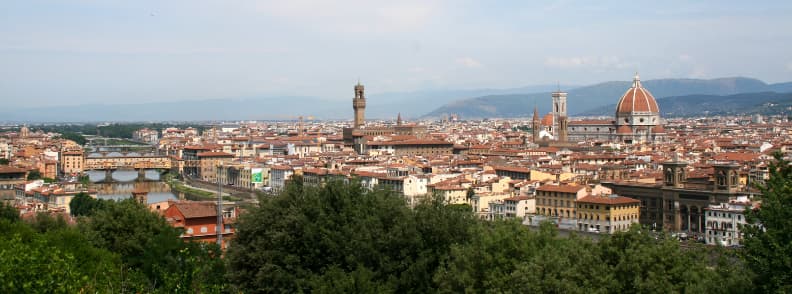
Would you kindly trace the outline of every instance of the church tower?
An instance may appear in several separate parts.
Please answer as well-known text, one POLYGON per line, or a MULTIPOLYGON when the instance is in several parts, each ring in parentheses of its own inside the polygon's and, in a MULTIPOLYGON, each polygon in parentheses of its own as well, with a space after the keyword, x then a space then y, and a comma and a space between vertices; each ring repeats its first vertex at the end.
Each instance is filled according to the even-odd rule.
POLYGON ((364 115, 366 104, 364 93, 364 86, 359 82, 354 86, 355 96, 353 99, 354 121, 354 128, 361 128, 364 124, 365 120, 364 115))
POLYGON ((532 131, 532 138, 534 143, 538 142, 541 127, 540 122, 538 115, 538 110, 536 106, 535 105, 534 109, 532 121, 531 125, 532 131))
POLYGON ((566 104, 567 93, 560 90, 552 93, 553 107, 553 129, 555 133, 553 137, 556 137, 558 141, 567 142, 567 126, 568 122, 567 113, 567 102, 566 104))

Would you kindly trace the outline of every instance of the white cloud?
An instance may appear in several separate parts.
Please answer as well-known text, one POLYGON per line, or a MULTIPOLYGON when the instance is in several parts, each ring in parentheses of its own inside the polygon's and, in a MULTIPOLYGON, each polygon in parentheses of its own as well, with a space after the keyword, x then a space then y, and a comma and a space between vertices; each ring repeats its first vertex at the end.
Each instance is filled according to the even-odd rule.
POLYGON ((461 57, 456 60, 457 63, 469 68, 473 68, 480 67, 483 65, 480 62, 470 57, 461 57))
POLYGON ((550 57, 546 58, 544 64, 547 66, 565 69, 576 68, 595 68, 606 69, 604 68, 622 69, 635 67, 637 63, 627 62, 615 56, 601 56, 597 57, 585 56, 580 57, 550 57))

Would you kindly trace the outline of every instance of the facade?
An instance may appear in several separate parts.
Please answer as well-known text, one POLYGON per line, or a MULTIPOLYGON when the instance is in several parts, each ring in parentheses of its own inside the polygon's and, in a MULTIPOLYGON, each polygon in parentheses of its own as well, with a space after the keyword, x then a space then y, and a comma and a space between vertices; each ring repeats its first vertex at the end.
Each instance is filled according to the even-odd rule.
POLYGON ((726 203, 722 203, 705 208, 704 221, 706 225, 705 242, 709 245, 734 246, 739 246, 743 237, 740 228, 747 224, 744 214, 747 208, 752 207, 751 201, 745 196, 741 196, 726 203))
POLYGON ((614 193, 640 200, 640 223, 653 228, 675 231, 681 231, 705 234, 704 209, 712 205, 717 205, 737 196, 739 192, 739 179, 736 177, 738 166, 731 164, 713 164, 713 176, 698 178, 688 178, 687 163, 680 161, 663 162, 663 183, 647 184, 635 182, 603 182, 604 185, 612 189, 614 193))
POLYGON ((632 198, 611 194, 612 195, 589 195, 577 201, 578 229, 581 231, 611 233, 628 230, 631 225, 635 223, 639 223, 639 209, 640 201, 632 198))
POLYGON ((27 174, 26 170, 14 167, 8 166, 0 166, 0 201, 11 202, 15 199, 16 193, 14 187, 16 185, 25 184, 27 174))
POLYGON ((577 201, 589 195, 611 194, 611 190, 598 184, 597 186, 591 187, 583 185, 567 184, 565 185, 543 185, 536 189, 536 214, 547 216, 572 219, 576 218, 577 201))
POLYGON ((231 160, 234 155, 222 152, 203 152, 197 154, 200 163, 199 178, 204 181, 216 183, 218 176, 218 168, 224 163, 231 160))
POLYGON ((75 174, 84 172, 85 163, 85 159, 84 155, 82 151, 66 151, 61 153, 60 160, 61 170, 63 174, 75 174))
POLYGON ((358 82, 354 88, 355 96, 353 99, 354 121, 354 128, 362 128, 365 124, 365 113, 366 101, 364 93, 364 86, 358 82))
MULTIPOLYGON (((618 142, 626 144, 661 141, 665 140, 666 136, 658 105, 652 94, 641 84, 640 77, 636 74, 632 85, 618 101, 614 120, 590 120, 572 121, 568 123, 568 130, 566 125, 559 125, 559 128, 563 128, 563 132, 568 132, 569 139, 575 141, 592 140, 618 142)), ((553 93, 554 104, 563 97, 565 102, 565 93, 553 93)), ((553 117, 560 117, 561 113, 554 113, 553 117)), ((560 130, 555 137, 560 139, 560 130)), ((554 126, 559 124, 554 122, 554 126)))
POLYGON ((366 144, 369 153, 388 154, 397 156, 408 155, 406 156, 417 155, 425 156, 428 155, 450 155, 453 151, 453 143, 439 140, 428 140, 412 139, 414 140, 394 141, 373 141, 366 144))
MULTIPOLYGON (((172 226, 185 229, 181 237, 186 239, 212 243, 217 241, 217 206, 215 202, 175 202, 169 204, 168 208, 164 211, 164 216, 172 226)), ((233 207, 224 208, 222 221, 223 249, 227 247, 228 241, 234 234, 233 224, 238 214, 237 208, 233 207)))

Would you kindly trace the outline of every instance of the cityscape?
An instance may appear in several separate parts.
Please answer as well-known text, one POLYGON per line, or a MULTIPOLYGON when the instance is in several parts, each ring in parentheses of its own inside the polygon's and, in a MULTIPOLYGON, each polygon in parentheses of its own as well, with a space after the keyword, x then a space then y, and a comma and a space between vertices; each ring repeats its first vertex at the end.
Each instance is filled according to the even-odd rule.
MULTIPOLYGON (((166 87, 136 72, 129 78, 141 81, 141 91, 155 93, 137 100, 124 82, 87 89, 77 86, 90 78, 102 83, 108 79, 75 71, 71 86, 26 73, 0 84, 0 142, 0 256, 0 293, 198 293, 323 292, 338 293, 531 292, 549 293, 620 292, 785 293, 792 290, 792 86, 792 59, 781 74, 760 56, 753 61, 766 71, 731 60, 744 73, 711 66, 704 72, 681 70, 663 62, 662 52, 654 51, 622 66, 618 58, 570 59, 547 57, 543 63, 554 80, 530 73, 534 87, 507 79, 498 82, 492 67, 480 76, 458 73, 456 82, 416 86, 425 69, 413 69, 405 79, 365 67, 351 66, 367 75, 341 70, 330 73, 297 63, 294 70, 320 77, 301 88, 284 76, 281 95, 262 85, 267 97, 236 100, 252 88, 241 80, 224 93, 182 76, 166 87), (166 91, 180 95, 208 92, 228 100, 197 96, 186 100, 163 96, 166 91), (104 104, 88 96, 119 94, 104 104), (329 89, 326 95, 345 98, 320 99, 316 87, 329 89), (57 95, 62 90, 63 100, 43 100, 36 97, 57 95), (23 83, 38 83, 42 89, 23 90, 23 83), (180 88, 187 81, 196 89, 180 88), (334 75, 350 76, 344 83, 334 75)), ((241 24, 261 16, 273 22, 297 19, 294 9, 330 22, 319 35, 327 37, 355 32, 399 38, 404 32, 435 31, 421 19, 442 4, 405 3, 405 7, 365 3, 345 14, 322 3, 278 4, 253 1, 257 14, 234 7, 241 24), (359 13, 407 13, 405 28, 367 17, 349 24, 336 18, 359 13)), ((135 5, 108 6, 48 4, 68 11, 34 13, 27 4, 12 5, 13 17, 0 23, 28 23, 17 18, 26 16, 89 17, 80 29, 99 14, 126 16, 135 5)), ((768 3, 762 9, 725 2, 719 11, 702 14, 719 20, 745 8, 745 27, 757 26, 747 16, 767 16, 767 23, 785 23, 784 13, 792 10, 787 3, 768 3)), ((116 53, 90 50, 65 53, 50 48, 37 51, 43 59, 86 59, 88 71, 116 53)), ((206 33, 229 46, 210 50, 210 54, 223 54, 247 28, 224 16, 210 21, 227 23, 226 31, 206 33)), ((33 63, 27 49, 0 47, 0 57, 21 68, 58 67, 33 63)), ((177 14, 166 4, 142 16, 155 22, 171 13, 206 20, 202 10, 219 7, 202 2, 199 12, 177 14)), ((451 73, 498 64, 494 58, 462 57, 451 73)), ((518 16, 537 21, 545 18, 520 5, 509 7, 492 7, 501 14, 510 8, 526 12, 518 16)), ((674 17, 698 16, 700 6, 685 2, 674 17)), ((170 64, 161 55, 184 53, 178 45, 175 53, 155 53, 140 62, 170 64)), ((433 54, 432 42, 424 41, 414 52, 433 54)), ((735 45, 732 52, 759 52, 748 44, 735 45)), ((470 14, 471 20, 490 19, 489 10, 470 14)), ((603 20, 593 32, 599 36, 612 24, 603 20)), ((565 13, 586 15, 589 3, 565 13)), ((554 12, 570 3, 555 3, 542 9, 554 12)), ((667 21, 663 13, 647 13, 655 22, 667 21)), ((775 53, 789 43, 765 52, 771 57, 790 58, 775 53)), ((191 29, 170 27, 175 34, 191 34, 191 29)), ((768 36, 790 34, 774 26, 768 36)), ((722 38, 721 32, 709 27, 713 38, 722 38)), ((183 74, 201 69, 189 67, 178 70, 183 74)), ((251 52, 234 49, 228 57, 251 52)), ((262 54, 285 54, 275 49, 262 54)), ((347 55, 337 57, 354 64, 347 55)))

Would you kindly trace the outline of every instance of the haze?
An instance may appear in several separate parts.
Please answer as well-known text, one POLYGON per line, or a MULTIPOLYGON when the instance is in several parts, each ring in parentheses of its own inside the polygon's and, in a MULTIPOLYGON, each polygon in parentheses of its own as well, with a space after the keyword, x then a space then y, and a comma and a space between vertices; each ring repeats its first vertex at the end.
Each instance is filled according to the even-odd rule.
POLYGON ((225 98, 311 96, 347 102, 352 96, 352 86, 359 78, 371 93, 445 89, 502 88, 561 83, 582 85, 610 80, 629 80, 637 70, 644 79, 673 78, 712 78, 730 76, 748 76, 770 82, 787 81, 792 74, 792 17, 792 4, 787 1, 765 1, 757 6, 748 1, 610 1, 558 1, 541 3, 474 1, 192 1, 16 1, 3 3, 0 13, 0 102, 8 108, 85 104, 109 104, 225 98))

